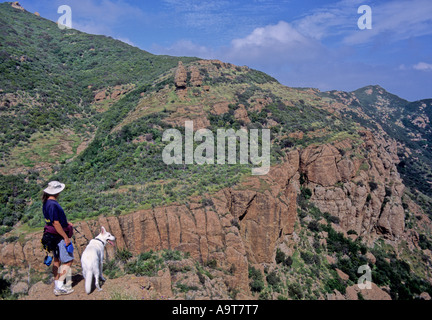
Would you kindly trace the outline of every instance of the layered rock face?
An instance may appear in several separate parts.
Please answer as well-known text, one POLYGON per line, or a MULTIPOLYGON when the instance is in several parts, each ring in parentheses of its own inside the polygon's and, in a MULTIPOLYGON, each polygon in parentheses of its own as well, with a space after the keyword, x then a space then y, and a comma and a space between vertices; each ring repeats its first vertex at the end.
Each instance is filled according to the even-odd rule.
MULTIPOLYGON (((136 212, 128 215, 116 217, 104 217, 94 220, 77 223, 74 239, 77 261, 90 239, 96 237, 102 225, 117 237, 117 248, 125 248, 135 254, 153 250, 171 249, 189 252, 194 259, 201 262, 216 261, 218 268, 226 271, 225 282, 229 288, 249 292, 248 264, 274 263, 276 248, 293 234, 297 213, 297 198, 300 192, 300 182, 312 191, 311 201, 321 210, 339 218, 340 222, 336 227, 345 233, 349 230, 353 230, 370 242, 382 235, 391 240, 397 240, 406 236, 404 232, 404 214, 401 204, 401 198, 404 187, 396 170, 394 157, 391 146, 364 131, 362 141, 345 140, 337 143, 314 146, 288 152, 282 164, 272 167, 268 175, 249 177, 235 187, 225 189, 201 199, 191 199, 187 205, 175 205, 136 212)), ((34 268, 45 268, 42 263, 44 255, 40 246, 41 233, 28 235, 24 240, 0 244, 0 264, 21 266, 30 264, 34 268)), ((114 258, 115 247, 106 246, 107 259, 114 258)))
MULTIPOLYGON (((292 162, 286 163, 272 169, 270 174, 262 178, 253 177, 235 188, 221 190, 207 199, 192 201, 187 205, 178 205, 139 211, 129 215, 116 217, 101 217, 97 220, 86 221, 74 224, 79 232, 75 232, 74 241, 78 261, 88 242, 98 234, 102 225, 115 235, 117 248, 125 248, 136 254, 152 250, 168 249, 189 252, 193 258, 204 263, 215 259, 218 267, 227 271, 226 282, 228 287, 249 292, 248 271, 248 260, 257 263, 273 261, 277 243, 282 236, 292 233, 296 216, 296 199, 298 187, 298 152, 294 151, 287 159, 292 158, 292 162)), ((23 261, 35 268, 44 268, 42 263, 44 255, 40 242, 42 233, 31 234, 25 241, 0 245, 0 262, 9 265, 22 265, 23 261)), ((115 248, 108 245, 106 249, 107 260, 113 258, 115 248)))
POLYGON ((181 61, 179 61, 177 69, 175 75, 175 84, 176 88, 180 89, 181 88, 182 89, 186 88, 187 82, 187 73, 186 69, 181 61))
POLYGON ((178 96, 183 99, 184 99, 188 91, 188 77, 189 79, 190 86, 195 87, 200 87, 203 83, 203 77, 200 72, 197 66, 191 66, 187 70, 181 61, 179 61, 174 77, 174 82, 177 92, 178 96))
POLYGON ((404 212, 401 199, 404 190, 404 186, 395 166, 398 162, 397 156, 392 153, 394 149, 390 143, 378 138, 374 138, 369 131, 363 131, 361 143, 354 147, 352 141, 348 139, 333 145, 311 146, 301 152, 301 167, 308 182, 307 186, 312 190, 312 200, 322 212, 326 212, 339 218, 342 231, 352 230, 372 241, 380 234, 391 240, 399 240, 404 234, 404 212))
POLYGON ((200 73, 199 69, 195 66, 191 66, 190 68, 191 76, 191 85, 195 87, 199 87, 201 86, 203 82, 203 78, 200 73))

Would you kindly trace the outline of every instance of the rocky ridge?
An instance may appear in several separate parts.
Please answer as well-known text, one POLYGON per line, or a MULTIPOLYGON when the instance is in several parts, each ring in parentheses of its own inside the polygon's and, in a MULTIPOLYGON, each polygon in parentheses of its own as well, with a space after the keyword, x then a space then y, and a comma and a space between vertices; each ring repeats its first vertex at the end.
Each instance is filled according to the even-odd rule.
MULTIPOLYGON (((311 200, 323 211, 339 218, 340 222, 335 227, 343 233, 353 230, 370 244, 382 235, 391 243, 396 244, 403 239, 409 242, 411 247, 415 248, 415 235, 405 230, 404 217, 401 201, 404 187, 395 168, 396 158, 387 144, 383 144, 368 131, 364 131, 361 144, 348 140, 317 146, 310 146, 302 150, 294 150, 288 153, 282 164, 273 167, 267 176, 247 178, 239 185, 221 190, 215 194, 193 199, 186 205, 176 205, 140 211, 124 216, 101 217, 96 220, 84 221, 74 224, 77 229, 74 239, 78 260, 89 240, 96 236, 100 226, 104 226, 117 237, 117 249, 126 249, 135 254, 149 251, 166 249, 189 252, 193 260, 204 264, 215 260, 218 268, 225 271, 224 282, 229 290, 238 290, 243 296, 250 296, 248 265, 269 265, 274 263, 276 248, 291 245, 295 240, 294 226, 297 219, 297 201, 301 187, 300 180, 306 180, 305 184, 312 192, 311 200), (367 157, 351 156, 362 150, 368 150, 367 157)), ((16 242, 0 244, 0 263, 12 266, 30 265, 35 269, 44 268, 42 262, 44 255, 40 245, 41 232, 27 235, 25 239, 16 242)), ((107 246, 106 251, 108 261, 114 257, 115 248, 107 246)))

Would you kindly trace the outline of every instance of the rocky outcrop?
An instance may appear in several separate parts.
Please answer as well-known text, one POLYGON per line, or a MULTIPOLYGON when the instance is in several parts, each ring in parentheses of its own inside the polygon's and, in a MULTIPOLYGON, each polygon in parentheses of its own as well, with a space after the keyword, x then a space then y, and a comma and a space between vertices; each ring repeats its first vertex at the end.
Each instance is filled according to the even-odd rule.
POLYGON ((95 93, 94 102, 102 102, 106 100, 110 100, 111 99, 117 101, 122 96, 134 89, 135 85, 131 84, 127 84, 125 85, 119 85, 105 89, 102 90, 95 93))
POLYGON ((189 69, 191 73, 191 79, 190 81, 192 86, 196 87, 200 87, 201 86, 203 82, 203 78, 200 73, 199 69, 195 66, 191 66, 189 69))
POLYGON ((240 104, 236 110, 234 114, 235 119, 236 119, 242 122, 246 125, 247 124, 251 122, 248 116, 248 113, 245 106, 242 104, 240 104))
POLYGON ((373 136, 369 131, 363 131, 362 136, 363 142, 355 148, 351 140, 346 140, 332 145, 310 146, 301 152, 301 167, 312 193, 311 199, 322 212, 326 212, 340 219, 340 225, 343 231, 353 230, 359 235, 367 237, 372 241, 376 236, 381 235, 393 240, 400 239, 404 234, 404 212, 401 199, 404 190, 404 186, 396 168, 398 160, 396 155, 388 151, 391 147, 388 143, 373 136))
POLYGON ((359 285, 354 285, 347 287, 346 292, 346 300, 358 300, 360 295, 364 300, 391 300, 391 296, 385 291, 377 286, 376 284, 372 282, 371 284, 371 288, 369 289, 361 289, 357 286, 359 285))
POLYGON ((170 124, 174 126, 183 127, 185 126, 186 121, 192 121, 194 130, 204 129, 210 127, 210 122, 208 118, 206 113, 201 105, 193 105, 191 106, 184 106, 178 107, 176 111, 174 112, 168 117, 164 119, 164 122, 170 124))
POLYGON ((211 113, 215 115, 219 115, 224 114, 229 112, 229 103, 227 102, 218 102, 220 103, 216 103, 210 111, 211 113))
POLYGON ((127 275, 123 277, 114 279, 109 279, 103 283, 102 291, 94 290, 89 296, 85 291, 83 278, 79 275, 74 276, 73 281, 74 292, 69 295, 59 296, 55 296, 52 289, 53 285, 41 281, 31 286, 28 295, 22 297, 21 300, 33 300, 31 301, 41 300, 111 300, 115 297, 119 299, 152 300, 173 298, 171 278, 169 270, 159 270, 158 275, 151 277, 146 276, 138 277, 131 275, 127 275))
POLYGON ((360 289, 357 284, 347 287, 345 295, 341 294, 339 291, 335 290, 335 292, 327 295, 327 300, 359 300, 359 296, 360 297, 365 300, 372 300, 376 301, 381 300, 391 300, 391 296, 387 292, 380 288, 374 283, 371 283, 371 289, 360 289))
POLYGON ((181 61, 179 61, 178 66, 175 72, 174 81, 175 86, 177 91, 177 94, 180 99, 185 99, 188 92, 188 87, 201 87, 203 83, 203 77, 200 72, 197 66, 191 65, 187 70, 181 61))
POLYGON ((180 61, 179 61, 177 69, 175 73, 175 80, 174 78, 176 88, 179 89, 185 89, 187 85, 187 71, 182 62, 180 61))
POLYGON ((11 6, 16 9, 23 11, 25 11, 25 10, 18 1, 15 1, 11 3, 11 6))

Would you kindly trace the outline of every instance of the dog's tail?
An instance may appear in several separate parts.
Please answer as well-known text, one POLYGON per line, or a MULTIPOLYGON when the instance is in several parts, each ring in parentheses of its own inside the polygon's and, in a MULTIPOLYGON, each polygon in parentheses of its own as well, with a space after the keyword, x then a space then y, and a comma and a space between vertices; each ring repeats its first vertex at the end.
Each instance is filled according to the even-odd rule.
POLYGON ((91 291, 93 276, 93 272, 90 270, 88 270, 85 274, 84 276, 85 280, 85 290, 88 295, 89 293, 90 295, 91 291))

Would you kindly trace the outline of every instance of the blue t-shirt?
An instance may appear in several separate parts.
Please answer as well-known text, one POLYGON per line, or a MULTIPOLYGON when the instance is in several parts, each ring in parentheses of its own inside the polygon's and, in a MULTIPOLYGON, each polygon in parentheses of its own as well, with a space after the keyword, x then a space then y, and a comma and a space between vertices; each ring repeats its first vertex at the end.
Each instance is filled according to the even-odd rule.
POLYGON ((48 226, 52 226, 54 221, 59 221, 62 227, 65 228, 68 226, 68 222, 65 214, 64 211, 58 202, 54 200, 47 200, 43 205, 43 212, 45 219, 45 221, 48 226))

